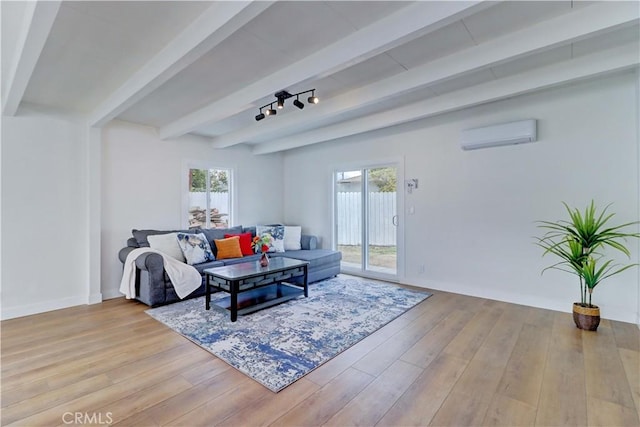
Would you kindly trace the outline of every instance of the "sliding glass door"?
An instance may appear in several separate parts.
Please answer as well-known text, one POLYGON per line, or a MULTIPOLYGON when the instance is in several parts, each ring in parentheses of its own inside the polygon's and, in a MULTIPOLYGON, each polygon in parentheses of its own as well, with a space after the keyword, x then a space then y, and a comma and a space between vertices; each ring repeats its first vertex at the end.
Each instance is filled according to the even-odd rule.
POLYGON ((346 273, 369 273, 374 276, 398 276, 398 253, 397 249, 398 227, 398 208, 397 191, 398 173, 396 165, 369 168, 341 170, 334 173, 334 213, 335 247, 343 253, 342 271, 346 273))

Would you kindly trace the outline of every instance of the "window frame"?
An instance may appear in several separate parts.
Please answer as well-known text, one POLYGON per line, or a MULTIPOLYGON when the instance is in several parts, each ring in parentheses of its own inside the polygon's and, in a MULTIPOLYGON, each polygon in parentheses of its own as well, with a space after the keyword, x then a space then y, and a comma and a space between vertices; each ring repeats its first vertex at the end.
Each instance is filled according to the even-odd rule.
MULTIPOLYGON (((229 198, 228 227, 234 226, 236 221, 235 214, 236 210, 236 202, 235 165, 222 165, 218 163, 191 160, 183 161, 181 172, 182 177, 181 182, 181 192, 182 196, 181 213, 181 223, 187 230, 189 227, 189 176, 190 170, 195 169, 207 170, 207 172, 212 169, 217 170, 224 170, 228 171, 229 198)), ((207 201, 210 199, 209 192, 209 188, 207 188, 207 201)), ((209 186, 209 179, 207 179, 207 187, 209 186)), ((206 223, 205 226, 199 228, 206 228, 206 223)))

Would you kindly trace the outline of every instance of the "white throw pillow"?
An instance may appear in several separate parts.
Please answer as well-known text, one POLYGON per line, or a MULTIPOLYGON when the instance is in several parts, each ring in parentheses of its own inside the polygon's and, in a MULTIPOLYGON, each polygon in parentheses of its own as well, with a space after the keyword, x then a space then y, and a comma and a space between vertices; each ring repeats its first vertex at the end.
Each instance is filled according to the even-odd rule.
POLYGON ((284 250, 301 250, 301 226, 284 226, 284 250))
POLYGON ((284 226, 267 226, 258 225, 256 228, 256 236, 262 236, 263 234, 267 234, 271 235, 272 239, 268 252, 284 252, 284 226))
POLYGON ((179 233, 167 233, 169 234, 150 235, 147 237, 150 247, 182 262, 185 262, 185 258, 181 249, 178 243, 177 234, 179 233))

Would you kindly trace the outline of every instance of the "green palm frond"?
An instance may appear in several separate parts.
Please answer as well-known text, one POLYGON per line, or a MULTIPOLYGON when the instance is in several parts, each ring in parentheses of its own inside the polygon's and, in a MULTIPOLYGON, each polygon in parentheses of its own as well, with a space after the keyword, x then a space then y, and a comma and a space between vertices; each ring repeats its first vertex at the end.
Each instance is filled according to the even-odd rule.
POLYGON ((580 282, 582 303, 586 303, 585 299, 587 291, 589 292, 589 305, 591 305, 591 294, 596 286, 607 278, 620 273, 639 264, 631 264, 623 266, 613 264, 613 260, 604 260, 604 249, 608 247, 621 252, 630 258, 631 254, 624 243, 629 238, 640 238, 640 233, 622 231, 627 228, 639 224, 639 221, 613 226, 607 224, 615 214, 607 212, 611 204, 607 205, 599 214, 593 199, 583 212, 578 209, 573 209, 566 203, 562 201, 570 220, 548 221, 538 221, 538 228, 544 230, 542 237, 536 237, 536 244, 544 250, 542 255, 552 254, 562 260, 543 269, 542 273, 550 269, 564 271, 579 276, 580 282))

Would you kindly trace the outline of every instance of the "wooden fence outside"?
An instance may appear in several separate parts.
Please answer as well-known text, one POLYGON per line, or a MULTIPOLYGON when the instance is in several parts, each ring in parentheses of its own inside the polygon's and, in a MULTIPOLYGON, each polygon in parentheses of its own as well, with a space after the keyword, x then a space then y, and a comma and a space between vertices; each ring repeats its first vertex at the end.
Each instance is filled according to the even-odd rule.
MULTIPOLYGON (((393 217, 396 213, 396 192, 369 192, 369 244, 376 246, 396 246, 396 231, 397 227, 393 225, 393 217)), ((337 197, 337 203, 338 245, 362 245, 362 194, 358 192, 338 192, 337 197)))

